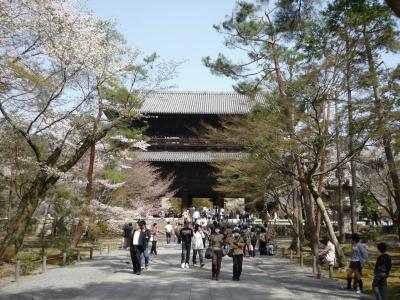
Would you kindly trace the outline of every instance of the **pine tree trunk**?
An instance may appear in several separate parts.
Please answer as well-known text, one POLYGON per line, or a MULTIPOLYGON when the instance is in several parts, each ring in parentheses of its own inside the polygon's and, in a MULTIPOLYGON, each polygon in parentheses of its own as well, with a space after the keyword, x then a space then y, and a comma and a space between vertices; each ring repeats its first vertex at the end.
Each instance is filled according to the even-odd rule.
MULTIPOLYGON (((348 41, 346 41, 346 53, 348 57, 346 65, 346 87, 347 91, 348 121, 349 153, 352 153, 354 149, 353 142, 354 144, 354 125, 353 114, 352 91, 351 81, 352 71, 352 56, 348 53, 350 53, 351 49, 349 49, 348 41)), ((357 232, 357 218, 356 214, 357 194, 357 187, 356 170, 355 165, 354 158, 351 158, 350 163, 351 178, 352 180, 351 188, 349 196, 350 198, 351 230, 352 235, 357 232)))
MULTIPOLYGON (((338 184, 337 194, 338 212, 338 219, 339 239, 339 243, 343 243, 345 239, 344 220, 343 193, 342 172, 342 168, 338 167, 336 171, 336 176, 338 184)), ((341 159, 340 154, 341 150, 339 136, 340 138, 340 113, 338 107, 338 100, 336 97, 335 104, 335 134, 336 154, 337 162, 339 163, 341 159)))
MULTIPOLYGON (((381 97, 376 69, 375 59, 374 59, 370 45, 370 40, 369 36, 364 26, 363 34, 364 36, 364 45, 365 47, 370 76, 372 80, 372 86, 375 103, 375 111, 378 117, 379 125, 379 129, 383 130, 382 139, 384 150, 389 171, 389 175, 391 180, 394 197, 395 202, 398 209, 400 208, 400 180, 396 164, 393 153, 392 140, 390 132, 386 130, 385 114, 384 109, 382 102, 381 97)), ((400 214, 398 214, 397 221, 400 222, 400 214)))
MULTIPOLYGON (((285 119, 289 135, 295 141, 294 126, 293 101, 290 101, 287 97, 285 86, 285 80, 281 71, 279 59, 279 53, 277 49, 275 44, 276 40, 274 34, 272 34, 271 39, 271 46, 273 50, 273 58, 279 93, 282 98, 283 106, 284 113, 286 117, 285 119)), ((306 226, 310 236, 313 254, 316 256, 318 255, 318 237, 315 224, 315 218, 313 210, 313 203, 310 196, 307 186, 304 182, 300 182, 301 192, 304 202, 307 219, 306 226)), ((304 178, 304 172, 300 157, 297 153, 293 153, 293 156, 296 168, 297 173, 300 178, 304 178)))
POLYGON ((340 267, 342 267, 346 264, 344 263, 345 259, 344 254, 339 242, 335 234, 333 226, 322 199, 320 194, 318 192, 317 187, 316 189, 312 182, 308 182, 308 185, 313 197, 315 202, 320 210, 328 232, 330 239, 335 246, 338 258, 338 263, 340 267))

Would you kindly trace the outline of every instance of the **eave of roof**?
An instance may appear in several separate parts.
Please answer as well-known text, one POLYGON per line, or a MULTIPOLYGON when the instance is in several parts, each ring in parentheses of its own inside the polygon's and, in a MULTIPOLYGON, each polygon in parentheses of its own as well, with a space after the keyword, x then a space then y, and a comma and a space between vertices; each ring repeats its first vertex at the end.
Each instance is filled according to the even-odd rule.
POLYGON ((136 158, 141 161, 152 162, 203 162, 207 163, 219 161, 240 160, 244 159, 246 156, 246 154, 242 152, 183 152, 161 151, 150 151, 148 152, 135 152, 136 158))

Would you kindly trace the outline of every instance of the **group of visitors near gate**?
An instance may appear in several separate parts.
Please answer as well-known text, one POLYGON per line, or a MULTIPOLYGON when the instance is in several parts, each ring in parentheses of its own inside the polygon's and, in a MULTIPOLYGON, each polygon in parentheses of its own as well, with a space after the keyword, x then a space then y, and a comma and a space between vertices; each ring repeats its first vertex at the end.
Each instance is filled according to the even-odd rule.
MULTIPOLYGON (((169 222, 165 225, 164 230, 167 245, 173 241, 181 245, 182 249, 181 254, 181 262, 180 267, 183 269, 190 268, 190 257, 192 261, 192 266, 197 266, 199 260, 199 267, 204 267, 206 259, 210 259, 212 266, 212 274, 211 278, 218 281, 220 277, 221 263, 224 256, 230 257, 233 261, 233 273, 232 280, 239 281, 242 271, 243 257, 254 257, 256 254, 256 244, 259 244, 259 251, 260 255, 273 255, 276 251, 276 246, 270 242, 267 225, 261 229, 261 232, 256 232, 256 227, 248 222, 242 221, 234 225, 227 222, 223 222, 223 218, 219 221, 215 218, 209 219, 204 223, 200 215, 197 219, 195 213, 193 218, 185 219, 183 224, 178 223, 174 227, 169 222)), ((124 225, 123 231, 124 241, 124 247, 129 248, 131 256, 134 274, 140 275, 142 270, 142 260, 144 260, 144 269, 147 269, 149 265, 149 254, 157 255, 157 244, 158 236, 163 232, 158 229, 156 222, 148 229, 145 221, 141 220, 134 224, 130 223, 124 225), (151 251, 148 251, 151 242, 151 251)))
MULTIPOLYGON (((129 248, 133 267, 134 274, 140 275, 142 268, 142 260, 144 260, 144 270, 149 267, 149 254, 157 255, 157 241, 160 234, 165 234, 167 245, 174 241, 181 245, 181 262, 180 267, 183 269, 190 268, 190 258, 192 258, 192 266, 197 266, 198 259, 200 268, 205 267, 205 259, 211 259, 212 280, 218 281, 220 276, 222 257, 227 256, 233 259, 233 272, 232 280, 240 281, 242 271, 243 257, 255 257, 257 243, 260 255, 274 255, 276 251, 276 244, 270 239, 267 225, 263 225, 260 232, 256 231, 256 226, 245 219, 241 219, 237 224, 228 223, 222 218, 203 219, 196 214, 191 218, 184 219, 183 226, 179 223, 174 226, 167 222, 163 232, 159 230, 155 222, 149 229, 143 219, 134 224, 125 224, 123 229, 124 247, 129 248)), ((352 250, 350 262, 347 272, 347 289, 353 289, 360 293, 363 289, 362 270, 364 266, 368 264, 368 252, 360 242, 360 237, 357 233, 351 236, 352 244, 352 250)), ((386 252, 388 246, 384 243, 379 243, 377 247, 380 253, 375 265, 375 275, 372 285, 376 298, 380 300, 386 299, 387 281, 391 268, 391 257, 386 252)), ((327 236, 320 242, 324 246, 319 254, 317 262, 317 278, 321 278, 323 264, 334 265, 336 260, 335 247, 327 236)))

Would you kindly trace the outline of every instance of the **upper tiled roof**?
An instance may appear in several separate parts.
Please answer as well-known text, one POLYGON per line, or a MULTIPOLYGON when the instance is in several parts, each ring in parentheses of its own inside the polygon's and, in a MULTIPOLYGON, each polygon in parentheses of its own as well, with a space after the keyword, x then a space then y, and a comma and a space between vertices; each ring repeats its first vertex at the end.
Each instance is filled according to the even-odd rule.
POLYGON ((181 152, 159 151, 150 151, 148 152, 136 152, 137 159, 142 161, 153 162, 207 162, 205 163, 211 162, 229 160, 239 160, 245 158, 246 154, 241 152, 181 152))
MULTIPOLYGON (((166 92, 154 92, 147 95, 139 112, 146 113, 182 114, 244 114, 248 113, 253 105, 253 101, 249 97, 233 92, 179 92, 170 91, 166 92)), ((261 101, 262 97, 260 95, 255 101, 261 101)))

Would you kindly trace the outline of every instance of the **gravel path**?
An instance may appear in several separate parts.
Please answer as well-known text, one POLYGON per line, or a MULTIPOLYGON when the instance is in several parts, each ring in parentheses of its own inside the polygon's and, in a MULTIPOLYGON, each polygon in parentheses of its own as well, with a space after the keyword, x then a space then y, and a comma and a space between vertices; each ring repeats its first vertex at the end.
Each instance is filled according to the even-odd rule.
MULTIPOLYGON (((360 299, 360 295, 341 289, 337 282, 326 279, 320 281, 310 278, 311 273, 293 264, 289 260, 276 257, 266 257, 244 260, 241 282, 231 281, 232 273, 232 262, 228 256, 223 259, 220 281, 211 281, 211 261, 207 259, 205 268, 194 267, 187 269, 180 269, 180 250, 179 245, 174 245, 167 248, 160 248, 158 256, 151 256, 150 268, 139 276, 133 274, 126 250, 114 251, 111 255, 97 256, 92 261, 86 260, 76 265, 51 269, 42 274, 21 277, 19 283, 0 283, 0 299, 105 299, 177 299, 205 300, 210 299, 248 300, 271 299, 305 299, 309 300, 318 299, 360 299)), ((362 299, 369 299, 365 295, 362 299)))

